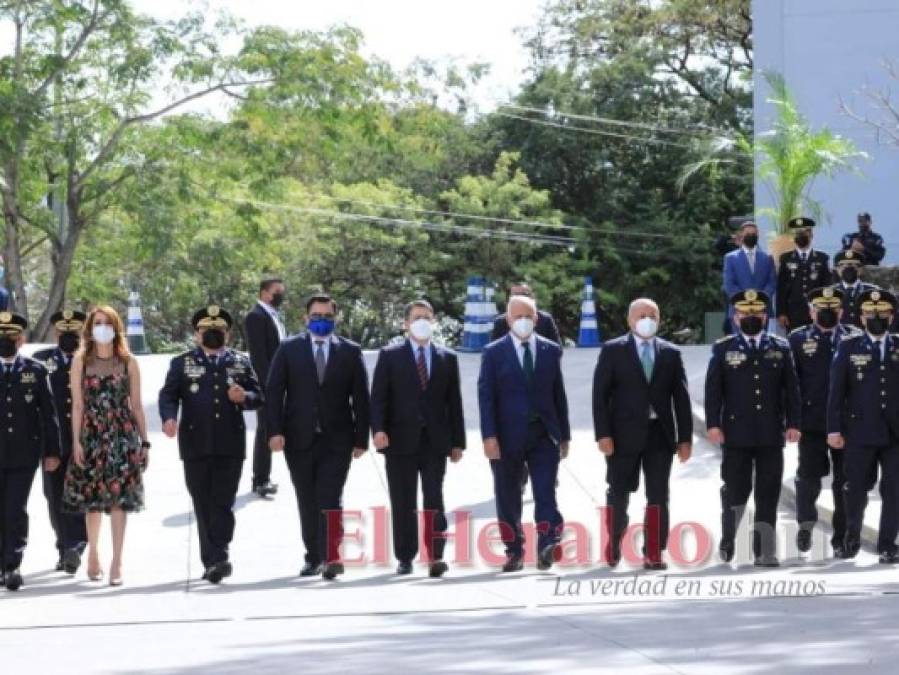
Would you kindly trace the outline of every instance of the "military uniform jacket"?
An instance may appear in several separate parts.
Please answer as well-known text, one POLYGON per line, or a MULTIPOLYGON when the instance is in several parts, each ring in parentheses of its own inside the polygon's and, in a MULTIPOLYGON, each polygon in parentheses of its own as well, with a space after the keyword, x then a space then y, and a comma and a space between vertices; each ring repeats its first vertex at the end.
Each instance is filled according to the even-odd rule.
POLYGON ((848 443, 856 445, 886 445, 890 443, 891 431, 894 436, 899 437, 899 335, 885 335, 886 344, 885 359, 881 359, 874 348, 872 339, 867 334, 845 339, 840 346, 832 365, 827 411, 827 432, 844 434, 848 443))
POLYGON ((65 459, 71 456, 72 448, 72 435, 71 412, 72 405, 70 376, 71 362, 72 358, 68 356, 59 347, 34 352, 32 358, 45 366, 49 374, 50 383, 59 422, 61 443, 61 457, 65 459))
POLYGON ((838 324, 830 334, 822 332, 817 326, 811 325, 793 331, 789 337, 789 341, 797 371, 802 401, 802 431, 822 433, 826 431, 826 411, 832 361, 841 342, 849 337, 860 334, 856 328, 838 324))
POLYGON ((863 292, 878 288, 874 285, 859 281, 854 287, 848 286, 842 283, 833 284, 832 288, 839 289, 844 293, 842 304, 843 313, 841 323, 854 326, 858 328, 863 328, 857 303, 859 297, 863 292))
POLYGON ((57 416, 49 381, 47 369, 38 361, 18 355, 9 374, 5 374, 4 368, 0 367, 0 435, 0 468, 11 469, 21 469, 36 468, 42 457, 58 457, 60 453, 60 436, 57 416))
POLYGON ((162 420, 177 419, 180 405, 182 414, 178 432, 179 452, 182 460, 198 459, 215 456, 245 457, 246 432, 243 411, 259 408, 263 402, 259 382, 247 356, 231 349, 222 349, 214 366, 200 347, 172 358, 164 385, 159 394, 159 412, 162 420), (237 404, 230 401, 226 393, 232 384, 240 385, 246 392, 244 404, 237 404))
POLYGON ((758 346, 754 352, 741 334, 725 337, 715 344, 707 372, 705 387, 705 408, 707 428, 720 427, 724 434, 725 444, 729 447, 784 446, 784 428, 799 428, 801 416, 798 380, 791 351, 787 340, 763 332, 758 339, 758 346))
POLYGON ((797 328, 811 323, 808 306, 807 293, 816 288, 830 283, 831 277, 828 254, 812 249, 808 254, 805 262, 803 262, 799 251, 795 250, 780 255, 776 297, 777 316, 788 316, 790 328, 797 328))

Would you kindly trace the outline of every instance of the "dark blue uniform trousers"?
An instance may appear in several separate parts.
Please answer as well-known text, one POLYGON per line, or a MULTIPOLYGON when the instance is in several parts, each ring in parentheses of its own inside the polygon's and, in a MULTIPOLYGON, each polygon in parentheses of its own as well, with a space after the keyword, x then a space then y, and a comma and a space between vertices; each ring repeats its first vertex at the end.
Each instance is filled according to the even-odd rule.
POLYGON ((529 472, 535 504, 535 518, 538 535, 538 552, 550 544, 559 543, 564 520, 556 505, 556 482, 560 458, 560 449, 547 434, 542 424, 538 422, 529 424, 528 444, 522 456, 508 456, 500 446, 501 456, 500 460, 491 460, 498 521, 500 525, 507 555, 515 557, 523 556, 524 535, 521 523, 522 513, 521 479, 525 470, 529 472))
POLYGON ((891 553, 896 551, 896 539, 899 522, 899 440, 891 439, 891 444, 883 446, 875 446, 851 444, 846 444, 844 464, 846 480, 845 491, 846 525, 846 543, 859 543, 867 499, 867 494, 873 483, 872 477, 880 466, 880 492, 882 500, 878 539, 878 553, 891 553))
POLYGON ((27 504, 37 467, 0 470, 0 553, 4 572, 19 569, 28 540, 29 520, 27 510, 27 504))

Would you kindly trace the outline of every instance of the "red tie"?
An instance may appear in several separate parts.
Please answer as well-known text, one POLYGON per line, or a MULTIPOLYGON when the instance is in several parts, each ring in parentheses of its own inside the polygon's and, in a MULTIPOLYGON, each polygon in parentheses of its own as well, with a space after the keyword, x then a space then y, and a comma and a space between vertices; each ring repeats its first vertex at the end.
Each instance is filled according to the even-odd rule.
POLYGON ((418 349, 417 368, 420 384, 422 391, 427 390, 428 380, 428 374, 424 351, 424 348, 420 346, 418 349))

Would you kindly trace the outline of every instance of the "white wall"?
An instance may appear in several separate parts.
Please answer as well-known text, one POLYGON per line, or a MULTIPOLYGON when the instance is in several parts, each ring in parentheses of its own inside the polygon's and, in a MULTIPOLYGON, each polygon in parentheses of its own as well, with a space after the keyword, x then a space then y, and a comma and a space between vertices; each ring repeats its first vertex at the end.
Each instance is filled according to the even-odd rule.
MULTIPOLYGON (((857 112, 873 112, 860 90, 864 85, 879 87, 891 85, 896 92, 895 103, 899 108, 899 81, 892 80, 881 65, 884 60, 894 60, 899 66, 899 0, 753 0, 754 41, 755 131, 759 133, 770 128, 772 109, 766 101, 770 93, 761 74, 767 68, 782 73, 802 112, 815 128, 825 125, 835 132, 851 139, 872 158, 859 164, 863 175, 842 174, 832 180, 818 179, 812 194, 823 206, 829 220, 816 230, 816 246, 832 255, 838 249, 841 234, 856 230, 856 213, 866 210, 872 214, 874 227, 884 237, 887 247, 886 263, 899 265, 899 148, 878 144, 871 129, 845 115, 840 108, 840 97, 857 112)), ((756 179, 755 202, 757 210, 772 205, 767 189, 756 179)), ((771 225, 762 218, 763 230, 771 225)))

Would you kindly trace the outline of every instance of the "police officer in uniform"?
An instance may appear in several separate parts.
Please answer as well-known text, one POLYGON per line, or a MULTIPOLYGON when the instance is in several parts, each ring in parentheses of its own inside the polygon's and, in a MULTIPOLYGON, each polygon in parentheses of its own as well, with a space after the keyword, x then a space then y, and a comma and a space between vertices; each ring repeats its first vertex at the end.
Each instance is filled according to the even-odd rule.
POLYGON ((750 494, 754 492, 755 518, 752 547, 757 567, 777 567, 775 527, 783 470, 783 453, 785 434, 788 442, 798 441, 801 409, 798 383, 791 350, 787 341, 764 330, 768 318, 766 308, 771 300, 764 292, 748 289, 731 296, 736 334, 721 339, 714 346, 705 382, 705 411, 709 440, 722 446, 722 537, 718 551, 725 562, 732 560, 735 549, 735 534, 750 494))
POLYGON ((830 283, 831 274, 828 255, 811 247, 814 220, 802 217, 791 220, 788 225, 794 233, 795 250, 780 255, 776 296, 776 304, 779 323, 786 330, 793 330, 808 325, 811 321, 807 296, 812 289, 830 283))
POLYGON ((846 250, 836 254, 834 258, 835 271, 840 281, 833 286, 843 292, 843 309, 841 322, 859 328, 863 328, 859 312, 858 300, 862 293, 877 288, 876 286, 860 281, 860 277, 863 266, 863 258, 852 250, 846 250))
POLYGON ((165 383, 159 394, 159 407, 165 434, 171 438, 177 434, 187 488, 191 496, 197 520, 201 559, 205 570, 203 579, 216 584, 233 573, 228 551, 234 533, 235 520, 232 510, 245 457, 246 433, 243 411, 258 409, 263 403, 259 382, 248 358, 227 346, 233 321, 230 314, 215 304, 194 313, 192 320, 197 347, 172 359, 165 383), (182 414, 179 426, 177 419, 180 405, 182 414))
POLYGON ((857 221, 858 225, 858 231, 845 234, 842 239, 842 246, 844 250, 851 250, 857 255, 863 258, 863 264, 878 266, 885 255, 886 250, 882 236, 872 230, 872 218, 868 212, 858 213, 857 221))
POLYGON ((897 303, 895 296, 886 291, 875 289, 864 292, 859 299, 859 307, 865 327, 864 335, 843 340, 832 365, 827 413, 828 443, 833 448, 844 451, 846 527, 843 558, 853 558, 860 548, 860 536, 872 470, 879 466, 882 503, 877 546, 881 563, 893 564, 899 561, 896 544, 899 504, 899 384, 899 335, 889 335, 888 328, 894 319, 897 303))
POLYGON ((5 423, 0 429, 0 563, 0 579, 9 591, 19 590, 24 581, 19 570, 28 538, 29 522, 27 504, 36 471, 42 459, 45 471, 57 471, 60 466, 60 438, 58 422, 47 370, 42 364, 17 353, 25 341, 26 318, 4 310, 0 315, 0 420, 5 423))
POLYGON ((818 519, 816 501, 821 490, 821 479, 828 474, 833 465, 832 491, 835 505, 832 522, 833 534, 831 540, 835 555, 841 558, 846 525, 843 492, 845 478, 842 451, 828 447, 826 439, 826 409, 831 365, 835 353, 844 339, 861 333, 857 328, 841 324, 843 295, 841 289, 821 286, 807 295, 813 324, 793 331, 789 338, 798 374, 802 404, 801 429, 802 435, 799 442, 798 467, 795 480, 797 521, 799 525, 796 544, 801 553, 811 549, 812 531, 818 519))
POLYGON ((44 364, 49 374, 51 387, 60 424, 61 467, 58 471, 42 471, 44 495, 47 499, 50 521, 56 537, 56 546, 59 556, 56 569, 74 575, 78 570, 87 540, 84 514, 63 511, 63 491, 66 466, 72 454, 71 394, 70 373, 72 359, 80 344, 80 337, 87 315, 80 311, 64 310, 51 315, 51 322, 54 327, 57 347, 38 351, 33 354, 34 359, 44 364))

